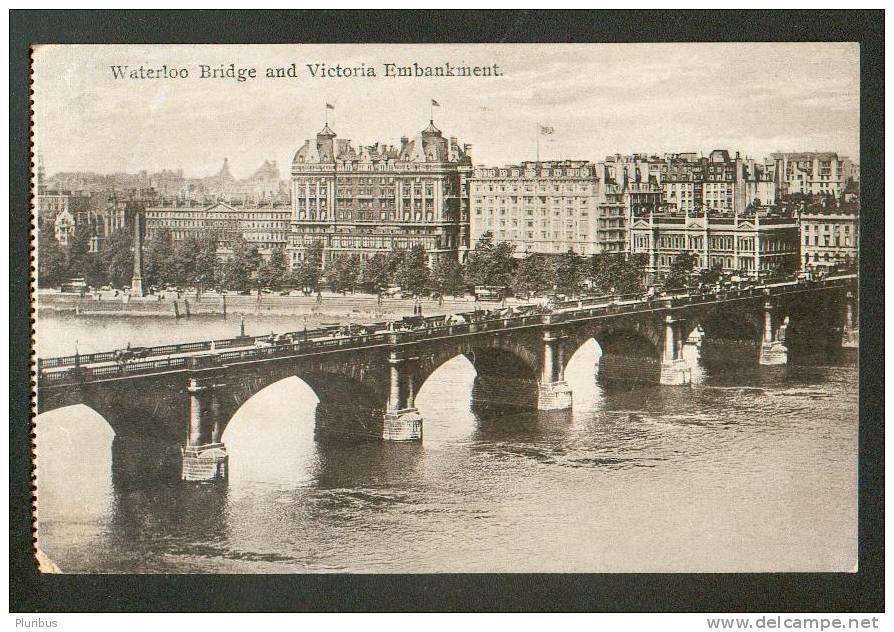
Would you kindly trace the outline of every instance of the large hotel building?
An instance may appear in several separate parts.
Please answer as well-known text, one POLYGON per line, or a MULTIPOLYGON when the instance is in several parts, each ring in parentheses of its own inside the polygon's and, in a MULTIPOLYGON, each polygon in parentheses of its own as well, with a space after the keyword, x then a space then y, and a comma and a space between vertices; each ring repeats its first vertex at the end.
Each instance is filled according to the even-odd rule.
POLYGON ((324 263, 339 255, 358 255, 363 258, 420 244, 424 246, 432 264, 443 257, 464 260, 469 245, 468 224, 468 178, 472 169, 469 145, 460 145, 456 138, 447 138, 431 123, 413 139, 402 138, 399 145, 374 144, 353 146, 349 140, 340 138, 326 125, 313 140, 307 140, 294 156, 291 171, 292 214, 288 248, 293 262, 304 257, 308 246, 317 241, 323 242, 324 263))
POLYGON ((579 254, 592 254, 599 252, 598 215, 602 192, 596 166, 586 161, 565 160, 561 161, 528 162, 500 167, 479 167, 474 170, 470 185, 470 225, 473 244, 486 233, 492 233, 495 241, 510 241, 516 246, 516 254, 535 253, 564 253, 570 248, 579 254))
POLYGON ((708 214, 720 217, 733 217, 755 207, 765 207, 776 202, 774 175, 761 163, 716 149, 704 158, 693 153, 667 154, 661 157, 646 154, 612 155, 600 163, 568 161, 527 162, 515 165, 476 168, 471 182, 471 230, 473 242, 486 232, 492 232, 496 239, 514 242, 517 252, 558 253, 573 249, 576 253, 586 255, 607 252, 626 252, 631 249, 632 227, 635 218, 655 214, 708 214))

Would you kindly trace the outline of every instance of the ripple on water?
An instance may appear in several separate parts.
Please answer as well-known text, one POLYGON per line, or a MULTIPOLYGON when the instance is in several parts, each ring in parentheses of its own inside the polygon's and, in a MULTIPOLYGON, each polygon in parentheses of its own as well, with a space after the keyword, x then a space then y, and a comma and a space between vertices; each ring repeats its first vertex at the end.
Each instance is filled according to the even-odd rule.
MULTIPOLYGON (((328 446, 294 430, 297 423, 312 429, 313 413, 283 396, 270 406, 296 408, 298 417, 265 427, 263 442, 282 444, 292 475, 271 480, 242 480, 235 465, 224 501, 170 494, 128 493, 111 480, 111 449, 92 480, 75 481, 109 502, 92 502, 85 516, 85 495, 72 490, 70 480, 39 480, 38 502, 57 504, 42 511, 53 520, 41 524, 41 545, 60 567, 70 572, 510 572, 514 571, 591 572, 685 570, 847 570, 853 566, 856 537, 857 373, 854 366, 794 371, 791 381, 769 385, 749 376, 720 384, 709 375, 703 384, 680 390, 650 388, 613 392, 590 383, 592 400, 565 416, 531 415, 481 421, 464 406, 475 374, 455 373, 427 386, 426 438, 421 446, 328 446)), ((60 423, 68 430, 55 453, 75 472, 89 447, 101 439, 74 408, 60 423)), ((86 345, 89 331, 71 332, 86 345)), ((106 332, 99 330, 91 344, 100 345, 106 332)))

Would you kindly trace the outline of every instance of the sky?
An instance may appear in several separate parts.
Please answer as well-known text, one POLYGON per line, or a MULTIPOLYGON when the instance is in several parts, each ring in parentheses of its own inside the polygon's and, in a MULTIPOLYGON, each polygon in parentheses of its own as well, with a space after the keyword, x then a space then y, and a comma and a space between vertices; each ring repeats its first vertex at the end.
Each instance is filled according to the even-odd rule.
POLYGON ((773 151, 835 151, 856 159, 859 155, 859 46, 854 43, 735 43, 731 44, 275 45, 45 45, 33 51, 35 147, 49 175, 60 171, 132 172, 182 168, 187 177, 215 174, 226 156, 234 177, 248 177, 265 160, 276 160, 284 178, 296 150, 322 128, 327 112, 332 130, 357 144, 398 143, 401 136, 417 135, 428 123, 432 98, 441 105, 433 108, 434 123, 445 133, 471 145, 475 164, 504 164, 535 159, 538 124, 554 128, 554 134, 540 137, 540 158, 600 160, 612 153, 708 152, 723 147, 759 159, 773 151), (501 77, 383 77, 383 63, 410 64, 499 66, 501 77), (187 68, 188 79, 115 79, 112 66, 187 68), (231 63, 256 69, 260 77, 242 82, 231 79, 200 79, 200 63, 213 67, 231 63), (311 77, 306 64, 373 67, 377 77, 311 77), (298 78, 264 78, 266 67, 289 67, 294 62, 298 78))

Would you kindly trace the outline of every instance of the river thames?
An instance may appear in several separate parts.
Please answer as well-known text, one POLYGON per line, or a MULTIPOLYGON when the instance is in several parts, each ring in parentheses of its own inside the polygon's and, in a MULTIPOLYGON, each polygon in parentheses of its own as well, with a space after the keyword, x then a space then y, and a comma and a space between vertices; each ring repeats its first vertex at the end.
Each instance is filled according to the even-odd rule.
MULTIPOLYGON (((857 554, 857 367, 853 356, 791 367, 786 378, 769 378, 756 367, 722 372, 696 366, 691 387, 604 387, 595 378, 599 347, 591 340, 574 355, 566 375, 573 389, 574 407, 570 413, 530 413, 480 421, 469 408, 475 369, 461 356, 445 364, 422 386, 416 401, 425 423, 422 444, 328 441, 314 438, 314 394, 302 381, 292 377, 263 390, 240 409, 222 437, 230 454, 230 481, 224 486, 200 486, 131 476, 123 483, 113 470, 140 471, 143 451, 120 449, 104 419, 84 406, 61 409, 37 417, 39 546, 64 573, 542 572, 663 572, 853 571, 857 554)), ((237 318, 63 317, 40 316, 37 343, 41 357, 112 349, 126 344, 143 345, 225 337, 239 333, 237 318)), ((246 316, 247 334, 301 329, 300 316, 246 316)))

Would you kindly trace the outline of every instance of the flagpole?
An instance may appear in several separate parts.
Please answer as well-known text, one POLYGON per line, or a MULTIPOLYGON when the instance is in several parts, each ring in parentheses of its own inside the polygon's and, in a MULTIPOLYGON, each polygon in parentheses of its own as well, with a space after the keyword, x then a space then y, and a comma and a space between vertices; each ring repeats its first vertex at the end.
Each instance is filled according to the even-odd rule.
POLYGON ((541 123, 537 122, 535 131, 536 141, 536 161, 539 165, 540 160, 539 145, 540 128, 540 124, 541 123))

